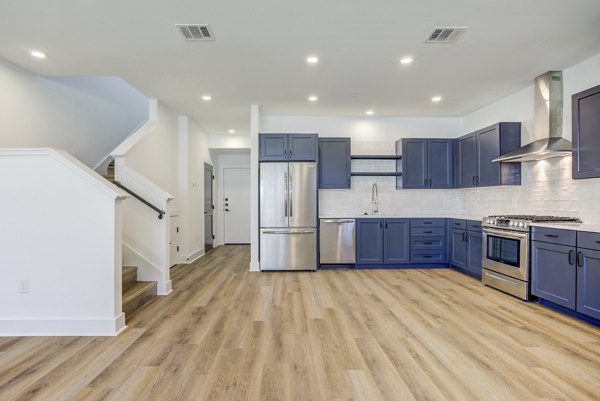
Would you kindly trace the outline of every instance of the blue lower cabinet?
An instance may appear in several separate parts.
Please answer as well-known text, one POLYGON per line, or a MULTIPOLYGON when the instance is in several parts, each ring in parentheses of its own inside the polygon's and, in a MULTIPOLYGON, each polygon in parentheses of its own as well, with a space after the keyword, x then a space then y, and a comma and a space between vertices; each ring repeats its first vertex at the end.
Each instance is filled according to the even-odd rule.
POLYGON ((600 319, 600 251, 578 248, 577 259, 577 311, 594 318, 600 319))
POLYGON ((466 269, 467 263, 467 249, 466 234, 466 230, 454 229, 450 230, 449 250, 449 254, 450 264, 455 267, 461 269, 466 269))
POLYGON ((467 231, 467 260, 465 268, 467 272, 480 277, 482 276, 482 232, 467 231))
POLYGON ((383 240, 384 259, 384 263, 391 264, 402 264, 409 263, 410 259, 410 253, 409 248, 410 240, 410 223, 409 219, 383 219, 384 241, 383 240))
POLYGON ((568 246, 537 241, 531 241, 531 293, 534 295, 564 307, 572 309, 576 309, 576 271, 575 260, 576 248, 572 246, 568 246))
POLYGON ((379 264, 383 263, 383 219, 356 219, 356 264, 379 264))
POLYGON ((441 250, 423 250, 411 251, 411 263, 428 264, 447 264, 447 259, 446 250, 445 249, 441 250))

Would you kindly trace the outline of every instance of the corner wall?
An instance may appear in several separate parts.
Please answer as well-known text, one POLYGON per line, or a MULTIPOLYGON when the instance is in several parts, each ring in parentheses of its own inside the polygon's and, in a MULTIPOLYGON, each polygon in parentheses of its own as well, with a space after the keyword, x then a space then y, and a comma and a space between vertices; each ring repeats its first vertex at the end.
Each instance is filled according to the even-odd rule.
POLYGON ((116 77, 39 77, 5 60, 0 58, 0 129, 0 148, 50 147, 66 150, 89 167, 93 168, 105 159, 107 155, 147 118, 147 99, 140 93, 124 81, 116 77))

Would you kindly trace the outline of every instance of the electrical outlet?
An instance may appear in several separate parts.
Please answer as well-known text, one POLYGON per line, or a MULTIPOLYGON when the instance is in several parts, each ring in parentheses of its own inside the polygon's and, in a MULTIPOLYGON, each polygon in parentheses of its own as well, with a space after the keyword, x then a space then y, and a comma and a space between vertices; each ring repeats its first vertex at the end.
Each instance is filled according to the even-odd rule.
POLYGON ((18 292, 21 293, 29 293, 29 280, 27 279, 19 279, 18 282, 18 292))

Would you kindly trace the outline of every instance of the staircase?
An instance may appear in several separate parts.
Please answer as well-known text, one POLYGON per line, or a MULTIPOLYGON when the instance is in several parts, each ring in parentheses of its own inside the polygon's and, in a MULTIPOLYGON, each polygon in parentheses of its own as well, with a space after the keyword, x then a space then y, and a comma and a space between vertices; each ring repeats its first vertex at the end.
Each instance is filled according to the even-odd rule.
POLYGON ((122 299, 123 311, 126 315, 126 319, 130 318, 134 313, 157 296, 157 281, 137 281, 137 267, 133 266, 123 266, 122 290, 123 292, 122 299))
POLYGON ((115 181, 115 164, 114 160, 112 160, 107 167, 107 171, 105 176, 104 174, 104 178, 111 182, 111 183, 115 181))

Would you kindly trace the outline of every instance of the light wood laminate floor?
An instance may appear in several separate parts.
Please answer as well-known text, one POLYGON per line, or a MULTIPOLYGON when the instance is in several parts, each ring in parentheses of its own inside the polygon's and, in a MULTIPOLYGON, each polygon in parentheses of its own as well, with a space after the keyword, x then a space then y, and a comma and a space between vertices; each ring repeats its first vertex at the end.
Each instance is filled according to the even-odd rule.
POLYGON ((248 273, 249 248, 245 246, 219 247, 192 265, 175 267, 172 272, 175 293, 155 300, 136 313, 128 323, 129 328, 118 337, 0 338, 0 400, 230 400, 234 401, 273 400, 463 400, 600 400, 600 329, 533 303, 526 303, 481 285, 478 281, 448 269, 399 270, 321 271, 314 273, 248 273))

